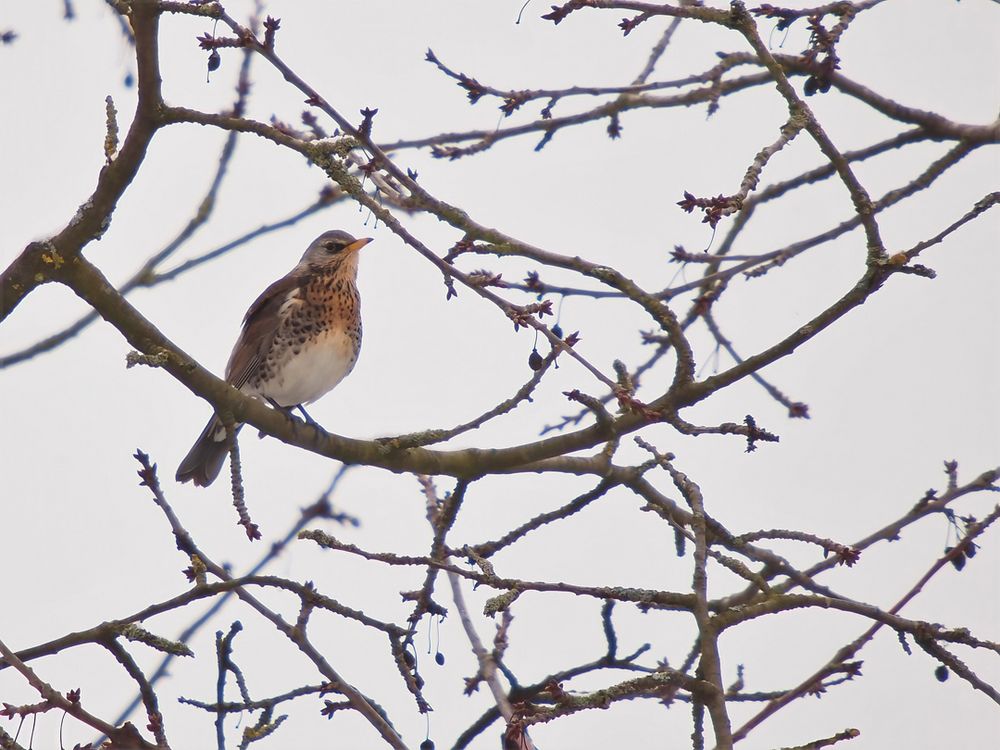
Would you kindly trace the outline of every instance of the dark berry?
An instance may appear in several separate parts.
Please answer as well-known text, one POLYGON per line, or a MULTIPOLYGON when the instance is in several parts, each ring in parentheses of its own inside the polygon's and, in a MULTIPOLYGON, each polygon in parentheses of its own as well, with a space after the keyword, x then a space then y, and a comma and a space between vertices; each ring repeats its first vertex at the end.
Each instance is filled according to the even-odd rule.
POLYGON ((939 682, 946 682, 949 676, 949 672, 948 668, 944 665, 939 665, 935 670, 934 674, 936 678, 939 682))
POLYGON ((534 371, 538 370, 544 365, 544 361, 541 355, 535 350, 533 350, 528 359, 528 366, 534 371))
POLYGON ((209 72, 217 70, 221 64, 221 57, 218 50, 212 50, 209 56, 208 61, 208 68, 209 72))
POLYGON ((435 655, 435 662, 440 666, 445 665, 445 657, 443 653, 437 652, 435 655))
POLYGON ((563 331, 560 325, 556 324, 551 329, 553 334, 561 339, 563 336, 563 331))

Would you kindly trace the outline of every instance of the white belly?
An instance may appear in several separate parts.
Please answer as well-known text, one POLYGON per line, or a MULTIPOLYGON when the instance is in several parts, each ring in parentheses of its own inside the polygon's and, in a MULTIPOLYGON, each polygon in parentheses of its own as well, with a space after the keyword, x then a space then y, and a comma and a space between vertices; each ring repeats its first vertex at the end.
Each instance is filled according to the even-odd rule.
POLYGON ((271 399, 281 406, 289 407, 300 404, 309 404, 323 396, 333 388, 353 369, 357 356, 354 344, 344 331, 332 330, 301 346, 297 354, 291 349, 285 352, 281 363, 275 370, 275 376, 268 380, 260 395, 271 399))

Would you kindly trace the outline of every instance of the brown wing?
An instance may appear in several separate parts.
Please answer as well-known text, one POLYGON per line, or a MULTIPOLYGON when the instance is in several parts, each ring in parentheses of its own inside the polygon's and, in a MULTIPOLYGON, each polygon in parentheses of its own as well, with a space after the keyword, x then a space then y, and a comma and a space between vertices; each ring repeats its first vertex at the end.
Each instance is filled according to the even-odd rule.
POLYGON ((251 378, 272 344, 279 322, 278 311, 299 288, 300 282, 298 275, 289 274, 270 285, 252 304, 243 319, 243 328, 229 359, 226 370, 226 380, 236 388, 240 388, 251 378))

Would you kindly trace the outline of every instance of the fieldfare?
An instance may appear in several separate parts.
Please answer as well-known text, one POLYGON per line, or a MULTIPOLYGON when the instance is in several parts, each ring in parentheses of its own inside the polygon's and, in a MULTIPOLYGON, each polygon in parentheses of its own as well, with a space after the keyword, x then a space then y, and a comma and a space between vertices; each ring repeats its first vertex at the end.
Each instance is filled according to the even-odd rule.
MULTIPOLYGON (((279 408, 288 409, 313 402, 328 392, 352 371, 359 354, 362 336, 359 293, 356 284, 359 251, 371 238, 356 239, 345 231, 326 231, 311 243, 299 262, 287 275, 270 285, 252 304, 244 317, 242 330, 227 364, 225 380, 243 393, 260 398, 279 408)), ((214 415, 179 466, 175 478, 180 482, 192 481, 198 486, 208 486, 217 478, 229 450, 226 429, 218 416, 214 415)))

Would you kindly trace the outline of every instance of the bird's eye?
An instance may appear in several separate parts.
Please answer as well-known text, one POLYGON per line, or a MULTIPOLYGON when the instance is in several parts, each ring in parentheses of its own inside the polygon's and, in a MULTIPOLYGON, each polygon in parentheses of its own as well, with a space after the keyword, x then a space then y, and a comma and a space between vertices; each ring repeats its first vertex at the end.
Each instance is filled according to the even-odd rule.
POLYGON ((335 254, 343 249, 343 245, 336 241, 332 240, 324 244, 325 249, 331 254, 335 254))

